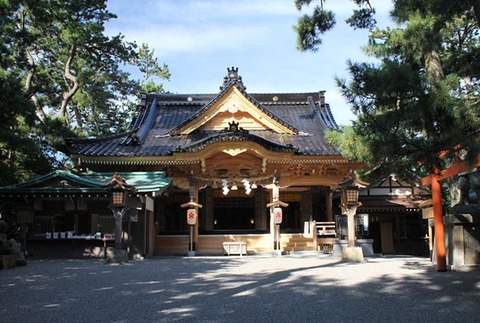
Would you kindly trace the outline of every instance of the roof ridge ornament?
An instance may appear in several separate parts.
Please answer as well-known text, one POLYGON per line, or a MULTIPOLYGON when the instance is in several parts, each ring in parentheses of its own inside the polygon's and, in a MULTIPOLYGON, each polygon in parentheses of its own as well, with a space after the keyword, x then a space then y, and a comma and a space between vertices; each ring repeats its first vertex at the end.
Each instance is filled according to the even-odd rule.
POLYGON ((227 68, 227 76, 225 76, 223 80, 223 84, 220 86, 220 90, 223 90, 232 84, 236 84, 242 91, 246 90, 246 86, 243 84, 242 77, 238 75, 238 67, 236 68, 232 66, 231 68, 227 68))
POLYGON ((233 121, 228 123, 229 127, 229 129, 227 130, 231 131, 236 132, 240 130, 239 126, 239 122, 238 122, 233 121))

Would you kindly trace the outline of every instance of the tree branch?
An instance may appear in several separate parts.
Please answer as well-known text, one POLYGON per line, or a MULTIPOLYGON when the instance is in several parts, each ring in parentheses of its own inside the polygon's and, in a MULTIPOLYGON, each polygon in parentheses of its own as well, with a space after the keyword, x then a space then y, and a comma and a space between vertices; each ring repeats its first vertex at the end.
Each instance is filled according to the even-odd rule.
MULTIPOLYGON (((42 121, 46 118, 45 113, 38 100, 36 93, 38 91, 32 89, 33 78, 35 74, 36 66, 35 61, 31 53, 27 47, 25 50, 25 54, 28 64, 28 69, 25 81, 25 92, 26 96, 34 105, 36 109, 36 113, 39 119, 42 121)), ((26 14, 24 11, 18 13, 19 19, 17 26, 20 30, 24 31, 26 28, 26 14)))
POLYGON ((60 115, 65 117, 68 126, 69 122, 67 116, 67 107, 69 102, 74 95, 77 91, 79 87, 77 77, 73 75, 70 71, 72 63, 76 53, 77 46, 75 42, 71 45, 70 54, 65 64, 64 71, 63 75, 69 89, 63 93, 60 108, 60 115))

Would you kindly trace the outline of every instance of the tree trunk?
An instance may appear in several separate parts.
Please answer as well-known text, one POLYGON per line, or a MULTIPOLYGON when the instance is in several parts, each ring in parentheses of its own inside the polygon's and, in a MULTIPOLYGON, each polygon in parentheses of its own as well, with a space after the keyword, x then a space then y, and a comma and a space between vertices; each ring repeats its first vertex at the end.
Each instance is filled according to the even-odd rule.
POLYGON ((425 65, 427 72, 428 77, 431 82, 433 83, 438 80, 443 79, 444 75, 442 64, 438 53, 436 50, 431 50, 425 54, 425 65))
POLYGON ((26 55, 25 53, 29 66, 25 82, 25 92, 30 101, 34 104, 36 111, 37 117, 42 121, 44 121, 46 116, 44 111, 40 104, 36 95, 36 91, 32 89, 32 83, 33 77, 35 73, 35 62, 33 57, 27 48, 26 55))

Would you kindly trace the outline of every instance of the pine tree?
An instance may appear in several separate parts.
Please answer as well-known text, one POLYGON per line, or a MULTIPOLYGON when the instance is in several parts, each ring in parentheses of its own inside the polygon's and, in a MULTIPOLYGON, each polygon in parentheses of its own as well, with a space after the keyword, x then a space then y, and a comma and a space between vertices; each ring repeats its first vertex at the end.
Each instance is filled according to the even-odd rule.
POLYGON ((0 185, 12 184, 30 178, 36 173, 45 173, 53 167, 63 167, 57 151, 66 136, 96 136, 123 131, 135 110, 134 103, 141 88, 140 81, 133 79, 123 66, 135 65, 147 50, 150 60, 157 64, 148 67, 148 73, 159 77, 155 80, 169 78, 168 66, 158 64, 146 45, 139 49, 135 42, 126 42, 121 34, 111 37, 105 35, 105 23, 117 17, 106 9, 107 0, 67 0, 63 1, 41 0, 0 0, 0 185))
MULTIPOLYGON (((401 173, 405 177, 412 173, 418 176, 430 175, 432 179, 432 190, 439 192, 434 197, 434 208, 437 243, 442 244, 444 240, 441 201, 435 199, 440 196, 438 178, 440 170, 460 160, 467 163, 476 159, 479 152, 480 106, 480 67, 478 61, 480 54, 479 20, 480 8, 478 1, 412 0, 408 1, 395 1, 392 16, 398 25, 384 30, 372 30, 366 52, 377 58, 380 64, 349 62, 350 82, 337 79, 337 83, 358 118, 352 125, 353 131, 348 132, 350 138, 331 135, 347 152, 348 156, 362 160, 372 168, 370 175, 384 176, 392 172, 401 173), (363 150, 356 154, 359 146, 363 150)), ((438 264, 439 270, 445 270, 445 254, 440 254, 438 264)), ((355 1, 360 4, 369 1, 355 1)))

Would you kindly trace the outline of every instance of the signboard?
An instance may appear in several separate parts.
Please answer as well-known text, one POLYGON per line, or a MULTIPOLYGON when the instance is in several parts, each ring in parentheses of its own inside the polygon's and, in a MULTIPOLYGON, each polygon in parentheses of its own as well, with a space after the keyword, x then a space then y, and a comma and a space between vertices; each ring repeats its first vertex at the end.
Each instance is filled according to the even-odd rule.
POLYGON ((190 225, 195 225, 196 223, 197 218, 197 214, 196 209, 188 209, 187 212, 187 224, 190 225))
POLYGON ((282 214, 283 216, 282 209, 279 207, 275 207, 273 210, 274 219, 274 223, 277 224, 281 224, 282 222, 282 214))
POLYGON ((145 207, 147 211, 149 211, 153 212, 154 210, 154 199, 148 196, 146 198, 145 206, 146 205, 145 207))
POLYGON ((425 207, 427 208, 422 208, 422 219, 430 219, 434 218, 433 211, 433 207, 425 207))
POLYGON ((369 227, 369 215, 367 214, 356 214, 355 217, 355 231, 358 238, 365 238, 368 236, 369 232, 368 233, 369 227))
POLYGON ((343 215, 335 215, 336 221, 335 220, 336 226, 336 232, 337 236, 344 240, 348 235, 348 221, 347 216, 343 215))

